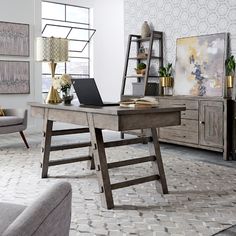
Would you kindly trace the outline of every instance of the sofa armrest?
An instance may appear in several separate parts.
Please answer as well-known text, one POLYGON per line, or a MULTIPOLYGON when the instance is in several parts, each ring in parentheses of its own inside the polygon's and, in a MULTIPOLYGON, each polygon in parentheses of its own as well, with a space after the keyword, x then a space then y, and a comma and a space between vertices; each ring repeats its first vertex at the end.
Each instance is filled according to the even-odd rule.
POLYGON ((56 184, 46 192, 30 206, 26 208, 6 230, 3 234, 3 236, 21 236, 25 235, 30 236, 41 236, 50 235, 65 236, 69 235, 70 224, 71 216, 71 200, 72 194, 71 185, 66 182, 61 182, 56 184))

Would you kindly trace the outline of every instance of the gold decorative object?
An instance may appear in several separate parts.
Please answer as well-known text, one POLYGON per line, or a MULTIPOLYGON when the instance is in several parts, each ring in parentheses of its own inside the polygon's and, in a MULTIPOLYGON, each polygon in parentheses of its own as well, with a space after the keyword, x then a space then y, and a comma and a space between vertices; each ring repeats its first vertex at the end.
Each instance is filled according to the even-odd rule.
POLYGON ((163 96, 164 95, 171 95, 169 96, 173 95, 173 77, 160 77, 160 82, 162 89, 163 96))
MULTIPOLYGON (((36 60, 39 61, 45 62, 49 62, 49 66, 51 71, 52 79, 52 81, 55 76, 55 73, 57 62, 66 62, 68 59, 68 41, 67 39, 51 37, 49 38, 44 38, 41 37, 37 38, 37 56, 36 60)), ((46 103, 57 104, 62 102, 62 100, 59 95, 57 90, 51 85, 51 87, 48 93, 48 95, 45 101, 46 103)))
POLYGON ((227 86, 228 88, 232 88, 233 86, 233 82, 234 78, 231 74, 230 76, 226 76, 227 84, 227 86))
POLYGON ((161 86, 164 87, 173 87, 173 78, 171 77, 160 77, 161 86))

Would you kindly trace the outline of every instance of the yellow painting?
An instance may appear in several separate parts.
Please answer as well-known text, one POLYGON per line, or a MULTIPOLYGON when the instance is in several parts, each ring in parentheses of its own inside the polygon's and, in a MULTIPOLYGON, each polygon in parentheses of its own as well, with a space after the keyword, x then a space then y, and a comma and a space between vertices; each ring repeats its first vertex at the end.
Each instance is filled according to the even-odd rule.
POLYGON ((224 96, 224 76, 225 78, 224 62, 226 58, 227 40, 227 33, 219 33, 217 34, 207 35, 191 37, 181 38, 177 39, 176 46, 176 63, 175 72, 174 95, 181 95, 204 96, 213 96, 220 97, 224 96))

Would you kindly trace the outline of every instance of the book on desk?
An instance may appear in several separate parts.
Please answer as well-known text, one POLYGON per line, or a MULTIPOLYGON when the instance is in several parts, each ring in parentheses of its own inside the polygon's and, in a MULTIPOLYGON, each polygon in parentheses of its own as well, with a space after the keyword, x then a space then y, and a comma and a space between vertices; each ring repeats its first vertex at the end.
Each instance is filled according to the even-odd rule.
POLYGON ((141 98, 137 98, 129 99, 121 101, 120 102, 120 107, 156 107, 160 104, 159 103, 156 99, 157 98, 151 97, 145 97, 141 98))

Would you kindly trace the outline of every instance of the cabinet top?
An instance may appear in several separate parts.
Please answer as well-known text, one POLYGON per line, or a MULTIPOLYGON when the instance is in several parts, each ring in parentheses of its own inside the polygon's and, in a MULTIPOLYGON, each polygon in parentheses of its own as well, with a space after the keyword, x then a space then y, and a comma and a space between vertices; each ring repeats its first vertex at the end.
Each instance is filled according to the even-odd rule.
POLYGON ((181 95, 174 95, 172 96, 158 96, 159 99, 176 99, 191 100, 208 100, 217 101, 232 100, 231 98, 215 97, 209 97, 197 96, 181 95))

